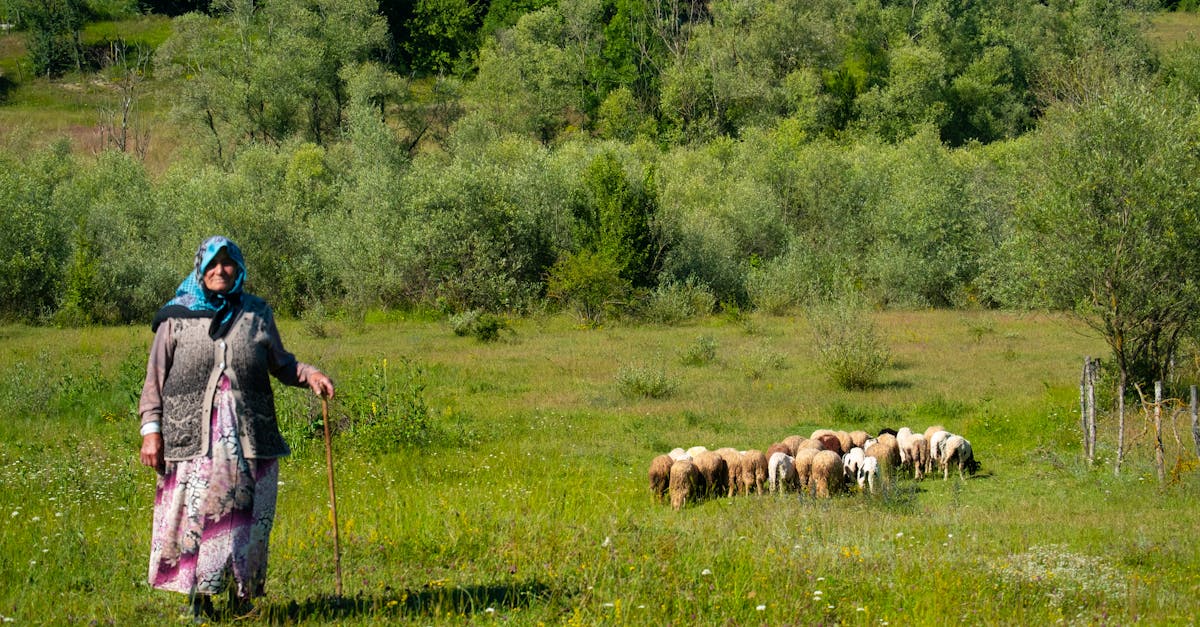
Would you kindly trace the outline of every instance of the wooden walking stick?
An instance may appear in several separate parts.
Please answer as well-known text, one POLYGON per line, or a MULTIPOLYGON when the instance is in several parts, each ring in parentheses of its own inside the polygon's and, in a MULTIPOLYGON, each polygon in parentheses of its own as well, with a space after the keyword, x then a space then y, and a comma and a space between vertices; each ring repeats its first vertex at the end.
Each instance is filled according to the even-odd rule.
POLYGON ((336 589, 337 596, 341 597, 343 592, 340 559, 340 544, 337 513, 331 438, 328 409, 328 399, 322 394, 321 399, 327 470, 330 498, 330 505, 333 524, 335 557, 336 589))

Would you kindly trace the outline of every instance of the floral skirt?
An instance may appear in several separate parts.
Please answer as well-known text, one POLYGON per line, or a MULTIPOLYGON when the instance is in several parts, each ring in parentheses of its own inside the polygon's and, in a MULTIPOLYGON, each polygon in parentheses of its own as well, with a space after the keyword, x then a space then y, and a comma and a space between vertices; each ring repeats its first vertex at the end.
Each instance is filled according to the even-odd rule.
POLYGON ((179 462, 168 462, 157 483, 148 581, 156 588, 185 593, 213 595, 224 591, 230 575, 237 586, 236 595, 244 599, 263 596, 266 576, 269 538, 275 513, 279 461, 275 459, 246 459, 240 447, 234 398, 227 378, 222 376, 215 396, 211 418, 210 456, 179 462))

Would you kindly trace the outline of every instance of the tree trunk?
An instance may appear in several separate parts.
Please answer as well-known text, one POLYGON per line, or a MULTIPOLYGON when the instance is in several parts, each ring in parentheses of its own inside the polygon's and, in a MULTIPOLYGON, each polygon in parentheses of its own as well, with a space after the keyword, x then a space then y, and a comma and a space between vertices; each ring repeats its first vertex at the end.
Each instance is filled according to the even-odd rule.
POLYGON ((1088 443, 1088 459, 1089 465, 1094 464, 1096 445, 1096 396, 1095 387, 1097 376, 1097 372, 1099 365, 1099 359, 1092 361, 1089 366, 1088 373, 1088 429, 1087 433, 1088 443))

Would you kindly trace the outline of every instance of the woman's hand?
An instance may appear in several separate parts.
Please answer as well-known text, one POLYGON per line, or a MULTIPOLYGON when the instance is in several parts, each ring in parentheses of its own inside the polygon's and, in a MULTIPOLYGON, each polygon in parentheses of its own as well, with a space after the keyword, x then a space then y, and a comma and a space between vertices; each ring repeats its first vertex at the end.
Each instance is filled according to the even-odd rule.
POLYGON ((307 379, 307 383, 315 394, 329 398, 333 398, 335 392, 334 385, 330 378, 320 371, 317 371, 310 374, 307 379))
POLYGON ((165 468, 162 437, 161 433, 149 433, 144 436, 140 452, 140 460, 143 465, 154 469, 161 474, 165 468))

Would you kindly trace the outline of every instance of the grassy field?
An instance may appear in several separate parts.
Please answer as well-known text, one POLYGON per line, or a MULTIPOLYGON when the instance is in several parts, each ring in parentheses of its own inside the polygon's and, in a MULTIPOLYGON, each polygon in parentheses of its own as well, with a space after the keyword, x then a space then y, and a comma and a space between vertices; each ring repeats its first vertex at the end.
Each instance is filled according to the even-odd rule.
MULTIPOLYGON (((263 623, 360 624, 396 621, 418 624, 943 624, 1185 624, 1195 621, 1200 587, 1200 550, 1193 541, 1199 481, 1183 417, 1167 438, 1170 481, 1157 483, 1148 437, 1138 438, 1122 475, 1113 475, 1114 426, 1102 418, 1099 465, 1090 469, 1079 459, 1077 374, 1083 355, 1105 355, 1101 341, 1064 317, 1005 313, 909 312, 877 315, 896 362, 876 389, 854 393, 835 390, 814 363, 811 338, 804 319, 785 317, 716 318, 680 327, 614 326, 587 332, 556 316, 513 321, 513 332, 493 344, 455 336, 444 322, 415 319, 284 323, 285 340, 301 358, 322 365, 340 383, 334 425, 344 425, 398 398, 398 389, 416 393, 430 411, 429 444, 374 453, 383 443, 345 432, 335 439, 345 597, 335 598, 323 446, 309 434, 318 409, 300 390, 280 393, 281 414, 295 454, 284 463, 263 623), (854 494, 820 501, 790 495, 711 500, 676 512, 651 500, 644 474, 650 458, 675 446, 762 448, 791 433, 807 434, 817 427, 877 429, 935 423, 971 438, 984 471, 966 481, 901 479, 881 498, 854 494), (631 372, 656 372, 675 386, 665 399, 626 398, 618 383, 631 372), (680 358, 699 342, 717 346, 714 361, 686 367, 680 358)), ((0 327, 0 521, 0 615, 17 623, 159 624, 175 620, 183 604, 179 595, 154 591, 144 584, 154 477, 136 464, 136 420, 132 413, 150 335, 145 328, 64 329, 0 327)), ((1130 434, 1142 434, 1146 420, 1134 414, 1130 434)))

